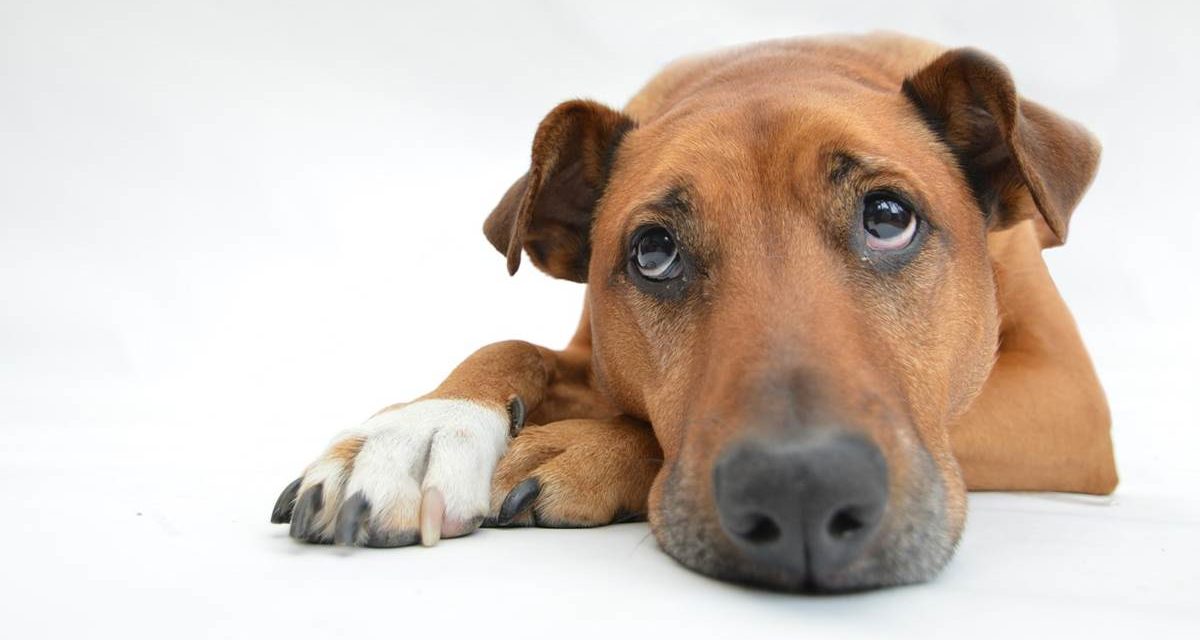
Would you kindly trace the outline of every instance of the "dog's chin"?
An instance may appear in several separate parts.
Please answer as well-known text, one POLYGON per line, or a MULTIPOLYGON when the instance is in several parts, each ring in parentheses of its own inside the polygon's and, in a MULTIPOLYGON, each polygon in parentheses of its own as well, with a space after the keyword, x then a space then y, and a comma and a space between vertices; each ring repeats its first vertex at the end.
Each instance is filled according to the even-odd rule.
POLYGON ((715 513, 701 508, 690 497, 687 480, 673 468, 664 478, 660 502, 650 513, 651 527, 661 548, 678 562, 699 573, 724 581, 785 592, 806 593, 845 593, 925 582, 936 577, 952 557, 961 532, 961 523, 955 524, 947 516, 945 489, 937 475, 926 475, 920 485, 904 492, 903 500, 891 504, 876 538, 860 556, 841 569, 818 575, 806 570, 802 559, 790 567, 768 565, 748 557, 732 544, 720 527, 715 513))

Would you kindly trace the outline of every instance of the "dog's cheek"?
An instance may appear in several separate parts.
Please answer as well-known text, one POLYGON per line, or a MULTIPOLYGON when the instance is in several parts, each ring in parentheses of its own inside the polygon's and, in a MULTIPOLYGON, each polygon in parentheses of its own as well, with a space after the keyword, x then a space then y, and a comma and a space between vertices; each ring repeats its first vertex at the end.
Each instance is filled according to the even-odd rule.
MULTIPOLYGON (((963 303, 953 306, 955 327, 960 327, 952 352, 947 355, 947 368, 950 372, 948 394, 947 420, 953 420, 967 410, 983 387, 990 373, 999 347, 1000 319, 995 281, 991 265, 986 256, 973 252, 969 259, 958 261, 954 275, 954 296, 963 303)), ((986 251, 986 247, 979 247, 980 251, 986 251)))
POLYGON ((689 522, 686 514, 688 510, 679 503, 679 494, 677 486, 672 477, 676 470, 673 461, 667 461, 661 468, 652 484, 647 503, 647 515, 651 531, 660 547, 665 553, 688 566, 692 566, 689 548, 697 545, 688 532, 689 525, 695 526, 695 522, 689 522))
POLYGON ((597 388, 625 414, 641 418, 649 418, 646 390, 655 370, 650 361, 651 347, 638 331, 635 318, 611 286, 594 283, 588 286, 588 307, 591 311, 593 358, 593 369, 597 388))
POLYGON ((648 498, 648 520, 651 528, 657 537, 666 524, 665 520, 664 501, 664 489, 670 465, 664 464, 653 481, 648 498))

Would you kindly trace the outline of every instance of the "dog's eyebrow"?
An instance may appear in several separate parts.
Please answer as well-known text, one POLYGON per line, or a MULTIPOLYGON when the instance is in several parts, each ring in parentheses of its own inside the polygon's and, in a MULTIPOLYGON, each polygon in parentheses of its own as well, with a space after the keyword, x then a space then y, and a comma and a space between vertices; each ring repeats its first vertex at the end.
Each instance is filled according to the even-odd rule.
POLYGON ((848 152, 842 151, 838 151, 831 154, 828 162, 829 168, 828 179, 833 185, 838 185, 844 182, 851 174, 864 169, 862 160, 848 152))
POLYGON ((692 209, 691 200, 688 187, 683 184, 675 184, 667 190, 664 194, 645 205, 649 208, 669 215, 673 214, 684 215, 691 213, 692 209))
POLYGON ((866 155, 861 155, 842 150, 830 152, 828 159, 828 178, 831 184, 838 186, 855 177, 862 178, 876 176, 903 176, 904 172, 896 165, 884 158, 866 155))

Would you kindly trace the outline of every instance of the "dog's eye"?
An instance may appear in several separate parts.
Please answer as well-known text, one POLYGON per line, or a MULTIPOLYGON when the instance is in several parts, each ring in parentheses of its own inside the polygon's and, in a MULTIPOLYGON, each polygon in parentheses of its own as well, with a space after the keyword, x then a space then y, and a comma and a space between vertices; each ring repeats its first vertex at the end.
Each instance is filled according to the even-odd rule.
POLYGON ((660 226, 651 226, 638 233, 633 243, 632 260, 639 273, 647 279, 655 281, 664 281, 678 276, 682 268, 677 244, 671 232, 660 226))
POLYGON ((913 241, 918 225, 918 218, 912 210, 910 206, 893 195, 885 192, 867 194, 863 202, 862 224, 866 232, 866 243, 869 248, 878 251, 892 251, 905 248, 913 241))

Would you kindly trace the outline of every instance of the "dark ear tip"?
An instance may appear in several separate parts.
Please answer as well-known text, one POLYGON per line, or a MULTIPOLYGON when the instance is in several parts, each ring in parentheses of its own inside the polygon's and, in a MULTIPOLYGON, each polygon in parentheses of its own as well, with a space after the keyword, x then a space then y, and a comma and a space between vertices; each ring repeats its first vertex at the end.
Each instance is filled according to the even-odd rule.
POLYGON ((986 52, 978 48, 972 47, 961 47, 950 51, 963 60, 975 63, 997 65, 1001 65, 998 59, 986 52))
POLYGON ((950 61, 961 73, 971 76, 1003 94, 1011 94, 1015 103, 1016 89, 1009 69, 1001 60, 989 53, 980 49, 971 47, 963 47, 948 51, 943 57, 950 61))
POLYGON ((1005 65, 997 58, 991 54, 981 49, 973 47, 960 47, 946 50, 931 62, 953 63, 960 65, 975 67, 992 67, 1006 70, 1005 65))

